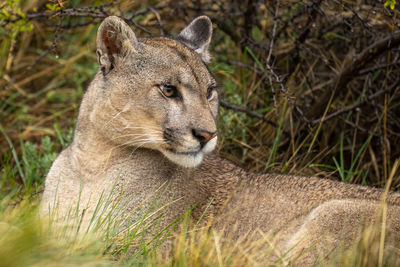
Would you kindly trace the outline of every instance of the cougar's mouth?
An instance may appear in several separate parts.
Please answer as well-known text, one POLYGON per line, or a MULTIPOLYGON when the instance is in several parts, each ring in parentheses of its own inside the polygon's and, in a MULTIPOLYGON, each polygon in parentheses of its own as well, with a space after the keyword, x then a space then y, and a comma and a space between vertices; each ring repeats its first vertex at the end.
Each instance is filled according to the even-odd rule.
POLYGON ((179 152, 174 149, 171 148, 166 150, 170 151, 168 152, 174 153, 180 155, 195 155, 199 153, 200 151, 201 153, 201 150, 191 151, 187 151, 179 152))
POLYGON ((178 165, 189 168, 198 166, 202 162, 204 154, 209 153, 215 149, 217 141, 217 137, 215 137, 209 141, 202 147, 194 148, 190 148, 186 151, 177 151, 174 147, 170 147, 172 142, 169 142, 169 147, 160 150, 164 155, 166 157, 171 161, 178 165))

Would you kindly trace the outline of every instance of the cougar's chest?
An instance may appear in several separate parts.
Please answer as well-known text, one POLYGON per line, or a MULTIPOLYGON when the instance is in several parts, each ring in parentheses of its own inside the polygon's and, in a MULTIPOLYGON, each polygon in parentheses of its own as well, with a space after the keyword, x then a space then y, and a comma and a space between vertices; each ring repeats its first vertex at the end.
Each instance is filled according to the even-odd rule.
POLYGON ((155 216, 160 215, 164 216, 166 221, 170 222, 186 213, 192 207, 203 201, 205 195, 199 190, 195 181, 186 173, 188 170, 168 165, 169 163, 161 159, 155 164, 147 164, 150 162, 144 158, 139 161, 133 160, 127 161, 111 168, 105 178, 106 184, 106 188, 110 189, 109 194, 112 194, 113 200, 118 202, 123 208, 125 214, 129 214, 132 221, 137 220, 141 214, 149 213, 155 213, 155 216))

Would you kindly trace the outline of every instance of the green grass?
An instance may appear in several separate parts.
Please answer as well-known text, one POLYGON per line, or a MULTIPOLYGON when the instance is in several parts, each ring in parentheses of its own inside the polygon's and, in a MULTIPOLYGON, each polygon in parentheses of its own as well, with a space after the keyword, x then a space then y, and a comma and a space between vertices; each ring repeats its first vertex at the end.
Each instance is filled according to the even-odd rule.
MULTIPOLYGON (((63 230, 56 229, 44 218, 38 218, 38 205, 47 171, 58 153, 70 143, 78 112, 79 103, 88 84, 98 68, 95 52, 96 24, 60 31, 57 44, 54 49, 55 28, 38 21, 29 22, 21 19, 0 27, 0 260, 0 266, 90 265, 213 266, 267 266, 261 259, 278 259, 268 264, 281 265, 285 257, 276 254, 266 235, 251 243, 242 242, 234 243, 224 239, 221 233, 197 223, 196 231, 185 224, 185 216, 147 237, 145 229, 157 225, 149 217, 156 209, 156 203, 148 210, 143 210, 141 220, 132 223, 130 233, 118 235, 121 229, 112 218, 96 231, 87 231, 85 238, 73 238, 63 230), (174 248, 167 256, 157 249, 166 239, 174 248), (40 61, 34 61, 49 49, 40 61)), ((344 118, 361 128, 368 127, 366 134, 344 123, 341 117, 315 125, 302 126, 302 117, 296 113, 294 102, 278 92, 273 97, 267 76, 271 74, 265 69, 265 53, 253 51, 250 47, 243 48, 215 25, 214 29, 213 58, 210 68, 219 81, 221 98, 233 104, 245 107, 276 122, 279 127, 274 127, 243 113, 221 108, 219 122, 219 154, 252 171, 270 171, 331 177, 344 181, 384 186, 398 154, 397 147, 392 146, 389 152, 385 150, 386 142, 397 144, 396 129, 384 121, 394 117, 398 102, 377 100, 376 109, 366 109, 362 112, 349 112, 344 118), (379 119, 370 123, 369 116, 361 117, 365 114, 379 113, 379 119), (383 143, 375 134, 390 136, 383 143)), ((297 12, 307 3, 293 0, 293 5, 281 6, 282 18, 289 23, 281 35, 276 37, 273 54, 274 70, 284 78, 286 90, 300 108, 309 104, 309 98, 315 98, 327 78, 341 71, 339 65, 343 63, 347 47, 352 46, 345 40, 354 40, 348 32, 329 31, 322 35, 324 44, 318 44, 315 31, 304 44, 305 48, 299 52, 297 66, 292 65, 293 53, 285 54, 301 31, 289 25, 303 19, 304 14, 297 12), (292 67, 296 69, 289 78, 284 76, 292 67), (324 43, 329 47, 329 54, 325 52, 324 43), (327 63, 315 60, 323 57, 327 63)), ((350 85, 347 93, 333 100, 325 110, 330 112, 360 101, 374 89, 389 83, 394 69, 378 70, 354 80, 350 85), (352 89, 361 87, 359 95, 352 89)), ((379 229, 350 248, 334 259, 348 266, 374 266, 379 264, 379 229)), ((274 20, 270 14, 259 13, 253 17, 261 23, 251 28, 250 36, 259 44, 268 44, 267 31, 271 31, 274 20)), ((47 6, 36 1, 18 1, 8 1, 7 12, 27 12, 37 5, 47 10, 57 7, 55 2, 47 6)), ((170 17, 171 9, 158 10, 166 28, 172 33, 179 30, 176 25, 183 25, 182 16, 170 17)), ((159 32, 154 14, 150 12, 135 18, 135 22, 148 26, 154 33, 159 32)), ((127 15, 152 2, 121 1, 130 8, 122 9, 127 15)), ((386 266, 398 264, 398 250, 386 257, 386 266)), ((81 7, 93 2, 78 0, 65 3, 67 7, 81 7)), ((70 23, 86 22, 85 18, 65 18, 70 23)), ((397 169, 392 188, 399 188, 399 173, 397 169)), ((135 26, 135 32, 140 36, 148 35, 135 26)), ((59 17, 49 19, 50 24, 57 25, 59 17)), ((232 29, 242 39, 243 30, 232 29)), ((339 15, 343 11, 323 7, 339 15)), ((119 10, 114 6, 109 11, 117 15, 119 10)), ((259 7, 260 12, 274 9, 259 7)), ((316 32, 322 27, 317 19, 316 32)), ((366 45, 361 39, 357 44, 366 45)), ((93 225, 100 223, 93 218, 93 225)), ((355 29, 355 35, 363 36, 355 29)), ((217 18, 224 14, 213 14, 217 18)), ((187 19, 196 15, 188 14, 187 19)))
POLYGON ((10 153, 5 152, 2 156, 2 168, 0 171, 0 184, 2 189, 0 192, 0 198, 5 198, 6 196, 19 197, 37 194, 42 188, 44 177, 55 159, 57 154, 55 150, 55 146, 48 136, 43 138, 40 145, 34 144, 28 141, 24 141, 20 140, 19 148, 21 149, 21 154, 18 155, 12 142, 0 125, 0 131, 6 139, 10 149, 10 153), (16 164, 12 165, 11 163, 12 158, 16 164))
MULTIPOLYGON (((51 219, 54 214, 49 217, 39 218, 38 192, 43 186, 43 178, 56 154, 56 141, 69 139, 70 132, 60 134, 60 139, 52 142, 50 138, 43 138, 42 144, 38 146, 28 143, 23 144, 24 155, 19 161, 19 167, 7 165, 2 168, 2 186, 7 185, 8 195, 4 191, 0 205, 0 266, 54 266, 73 266, 77 265, 104 266, 114 265, 123 266, 265 266, 279 266, 283 264, 292 264, 287 255, 277 253, 272 241, 272 236, 265 233, 256 232, 253 239, 233 241, 227 235, 210 227, 211 223, 189 225, 187 220, 190 210, 164 228, 158 228, 162 216, 155 216, 160 210, 157 200, 164 191, 161 190, 147 200, 152 202, 148 209, 140 210, 141 217, 127 225, 120 222, 129 221, 129 215, 123 211, 123 205, 112 204, 108 196, 102 196, 87 229, 80 229, 80 214, 76 212, 80 208, 76 207, 71 209, 65 220, 66 227, 61 227, 51 219), (21 185, 15 178, 21 170, 27 182, 21 185), (165 245, 173 248, 168 254, 165 250, 165 245), (42 179, 35 179, 31 177, 41 177, 42 179)), ((376 227, 367 228, 362 240, 324 264, 326 266, 341 264, 345 266, 374 266, 379 262, 380 224, 376 227)), ((398 263, 397 251, 393 247, 385 256, 384 261, 388 267, 398 263)), ((12 150, 3 156, 3 160, 14 156, 12 150)))
POLYGON ((34 265, 41 266, 48 266, 56 264, 61 266, 85 264, 96 265, 111 263, 111 257, 108 255, 103 255, 104 245, 100 238, 90 237, 80 240, 68 238, 59 232, 55 232, 49 227, 49 223, 39 219, 37 203, 32 203, 25 201, 12 208, 9 207, 2 210, 0 214, 1 221, 0 226, 0 266, 30 266, 34 265))

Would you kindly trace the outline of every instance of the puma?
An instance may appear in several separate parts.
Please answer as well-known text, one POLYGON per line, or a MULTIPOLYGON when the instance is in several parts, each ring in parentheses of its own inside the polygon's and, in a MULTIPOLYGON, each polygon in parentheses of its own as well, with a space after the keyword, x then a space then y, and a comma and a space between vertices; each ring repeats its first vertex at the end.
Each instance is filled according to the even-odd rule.
MULTIPOLYGON (((325 255, 340 244, 349 244, 358 238, 360 227, 363 223, 371 222, 380 206, 380 201, 383 191, 377 189, 316 178, 274 174, 259 174, 249 173, 212 153, 217 141, 218 94, 215 88, 216 82, 206 65, 210 59, 208 51, 212 34, 212 23, 208 17, 202 16, 195 19, 174 38, 161 37, 137 38, 128 25, 120 18, 112 16, 105 19, 99 27, 97 35, 97 54, 99 69, 83 98, 72 143, 58 156, 47 175, 42 202, 42 214, 57 208, 62 214, 80 203, 86 203, 84 225, 89 224, 90 216, 96 212, 96 202, 113 188, 122 189, 113 198, 119 197, 128 212, 132 211, 159 188, 166 184, 161 200, 165 203, 173 201, 166 214, 165 221, 171 221, 196 205, 191 215, 194 220, 198 220, 207 206, 209 216, 219 219, 215 226, 231 230, 237 238, 256 229, 277 235, 277 248, 284 252, 293 248, 297 252, 305 251, 299 261, 300 265, 313 265, 318 253, 325 255), (306 250, 317 243, 318 250, 306 250)), ((400 193, 390 192, 386 196, 387 210, 387 232, 399 237, 400 227, 400 193)))

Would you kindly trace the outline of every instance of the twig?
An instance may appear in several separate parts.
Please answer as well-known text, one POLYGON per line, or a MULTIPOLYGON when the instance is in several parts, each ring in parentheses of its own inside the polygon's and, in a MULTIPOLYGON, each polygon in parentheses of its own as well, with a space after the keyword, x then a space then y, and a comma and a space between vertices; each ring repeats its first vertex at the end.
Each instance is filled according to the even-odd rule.
MULTIPOLYGON (((77 17, 100 18, 105 18, 110 15, 105 8, 117 4, 116 2, 112 2, 104 5, 98 6, 91 6, 76 8, 70 8, 52 12, 34 12, 30 13, 30 12, 26 13, 25 16, 28 20, 33 20, 41 18, 52 18, 60 16, 77 17)), ((128 18, 123 18, 128 21, 129 21, 135 17, 141 15, 145 14, 151 11, 149 6, 146 8, 135 12, 128 18)), ((5 24, 11 22, 15 22, 21 19, 23 17, 19 14, 13 14, 13 18, 4 20, 5 24)), ((168 5, 160 5, 151 7, 151 9, 156 10, 163 9, 170 6, 168 5)))
POLYGON ((61 26, 64 19, 64 14, 62 14, 60 18, 59 22, 56 27, 55 30, 54 34, 54 38, 51 49, 52 53, 54 53, 58 59, 57 50, 57 44, 59 40, 60 34, 60 28, 62 34, 63 29, 61 29, 61 26))
POLYGON ((383 94, 388 93, 397 88, 397 87, 400 83, 400 79, 397 79, 392 86, 386 89, 381 90, 367 97, 361 101, 357 103, 347 106, 339 110, 328 115, 324 118, 317 119, 312 121, 312 124, 317 124, 323 121, 325 121, 324 122, 333 118, 343 113, 350 111, 368 103, 368 101, 369 101, 382 95, 383 94))
POLYGON ((161 18, 159 14, 153 7, 149 7, 149 9, 155 16, 159 25, 160 31, 160 35, 163 36, 164 36, 164 32, 163 25, 161 18))
POLYGON ((364 69, 359 72, 360 75, 366 74, 367 73, 372 72, 379 69, 386 68, 393 65, 399 65, 400 63, 400 61, 394 61, 396 62, 392 62, 387 64, 383 64, 377 65, 367 68, 364 69))
POLYGON ((249 116, 257 118, 275 127, 278 127, 278 124, 275 122, 271 120, 266 118, 262 115, 255 112, 247 109, 247 108, 239 106, 237 106, 222 100, 219 101, 219 102, 222 107, 230 109, 235 111, 238 112, 244 113, 249 116))
POLYGON ((346 62, 343 63, 344 67, 342 71, 338 74, 334 81, 334 86, 333 90, 327 90, 307 113, 306 116, 310 119, 320 116, 332 96, 333 99, 337 94, 345 89, 347 84, 355 77, 359 74, 360 70, 365 67, 366 64, 370 62, 383 52, 392 49, 400 44, 400 31, 397 31, 392 34, 375 42, 366 48, 360 53, 354 57, 350 56, 346 62))
MULTIPOLYGON (((275 76, 275 79, 279 78, 273 71, 270 62, 271 59, 274 42, 276 31, 277 22, 279 9, 279 0, 276 1, 276 6, 274 18, 274 22, 271 39, 269 45, 269 50, 268 55, 266 61, 266 68, 271 74, 275 76)), ((275 114, 277 114, 277 105, 276 94, 272 80, 272 78, 270 74, 268 78, 269 80, 270 86, 271 88, 275 114)), ((282 87, 282 82, 281 85, 282 87)))
POLYGON ((274 23, 272 31, 272 34, 269 46, 269 50, 267 58, 266 63, 268 66, 270 63, 270 61, 272 53, 274 42, 276 31, 278 18, 279 8, 279 0, 277 0, 276 3, 276 7, 274 17, 274 23))

